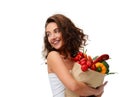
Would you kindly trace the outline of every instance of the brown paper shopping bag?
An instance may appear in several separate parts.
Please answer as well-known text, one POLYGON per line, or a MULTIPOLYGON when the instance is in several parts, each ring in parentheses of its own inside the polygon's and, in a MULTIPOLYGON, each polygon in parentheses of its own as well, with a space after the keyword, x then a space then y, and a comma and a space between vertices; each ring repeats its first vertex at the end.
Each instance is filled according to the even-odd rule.
MULTIPOLYGON (((83 72, 81 69, 81 65, 76 62, 73 67, 71 73, 74 78, 78 81, 79 81, 83 82, 92 87, 95 88, 101 85, 102 84, 104 80, 105 74, 100 73, 96 71, 90 69, 87 71, 83 72)), ((77 95, 68 89, 66 89, 65 92, 65 97, 81 97, 77 95)))

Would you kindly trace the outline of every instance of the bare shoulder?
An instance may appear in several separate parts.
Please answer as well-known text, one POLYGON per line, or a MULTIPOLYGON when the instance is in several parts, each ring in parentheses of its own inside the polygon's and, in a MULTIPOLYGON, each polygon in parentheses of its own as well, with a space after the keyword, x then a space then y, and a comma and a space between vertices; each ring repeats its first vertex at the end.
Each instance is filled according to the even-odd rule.
POLYGON ((60 54, 56 51, 53 51, 49 52, 48 57, 47 55, 47 60, 60 58, 60 54))
POLYGON ((49 67, 51 67, 51 68, 55 68, 56 65, 58 67, 62 65, 64 65, 63 60, 61 56, 60 53, 58 53, 57 51, 52 51, 48 54, 48 56, 47 56, 47 63, 49 67), (60 64, 62 64, 60 65, 60 64), (53 67, 54 66, 54 67, 53 67))
POLYGON ((57 55, 55 54, 59 55, 57 54, 61 55, 56 51, 51 51, 51 53, 50 51, 48 55, 57 55))
POLYGON ((47 65, 48 65, 48 71, 50 73, 55 71, 52 70, 57 67, 55 67, 58 64, 57 62, 59 60, 60 57, 59 58, 60 54, 57 52, 56 51, 51 51, 51 52, 49 52, 48 56, 47 56, 47 65), (56 61, 57 60, 57 61, 56 61))

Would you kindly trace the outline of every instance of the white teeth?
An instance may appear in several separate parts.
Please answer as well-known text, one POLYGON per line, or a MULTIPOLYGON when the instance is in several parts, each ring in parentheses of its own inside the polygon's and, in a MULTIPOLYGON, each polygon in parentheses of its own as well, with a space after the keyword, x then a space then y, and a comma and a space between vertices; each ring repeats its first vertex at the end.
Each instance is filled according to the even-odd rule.
POLYGON ((60 41, 54 41, 53 44, 56 44, 60 41))
POLYGON ((58 41, 60 40, 56 40, 51 42, 53 43, 51 44, 55 45, 60 42, 58 41))

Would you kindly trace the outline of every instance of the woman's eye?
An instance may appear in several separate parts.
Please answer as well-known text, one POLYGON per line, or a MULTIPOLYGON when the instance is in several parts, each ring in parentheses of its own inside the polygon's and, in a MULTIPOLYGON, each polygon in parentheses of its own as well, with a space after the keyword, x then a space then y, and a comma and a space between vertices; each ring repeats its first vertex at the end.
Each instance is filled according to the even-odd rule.
POLYGON ((51 36, 50 35, 50 33, 48 32, 46 32, 47 37, 51 36))
POLYGON ((59 33, 60 31, 59 27, 58 29, 57 27, 54 31, 55 33, 59 33))

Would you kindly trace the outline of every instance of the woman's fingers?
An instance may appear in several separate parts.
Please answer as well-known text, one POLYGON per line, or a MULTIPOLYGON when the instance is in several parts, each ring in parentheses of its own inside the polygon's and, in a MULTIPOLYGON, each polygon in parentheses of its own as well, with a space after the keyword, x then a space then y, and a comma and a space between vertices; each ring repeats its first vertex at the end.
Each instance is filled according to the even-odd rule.
POLYGON ((104 86, 109 82, 107 81, 102 85, 104 86))
POLYGON ((103 93, 103 91, 101 94, 96 96, 97 97, 101 97, 103 93))

